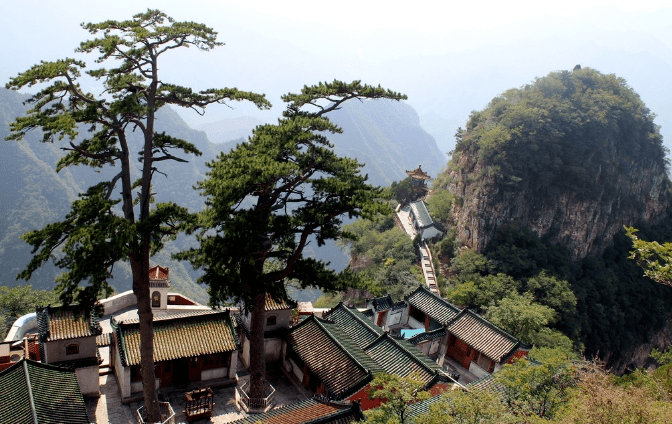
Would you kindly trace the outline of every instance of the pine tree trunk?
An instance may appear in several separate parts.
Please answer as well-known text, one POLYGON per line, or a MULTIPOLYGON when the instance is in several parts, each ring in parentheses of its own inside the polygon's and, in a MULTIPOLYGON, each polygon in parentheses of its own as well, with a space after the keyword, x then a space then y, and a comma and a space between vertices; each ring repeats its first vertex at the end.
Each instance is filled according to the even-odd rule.
POLYGON ((140 336, 141 368, 143 387, 144 404, 147 413, 146 422, 153 423, 161 422, 160 412, 156 390, 155 377, 155 370, 153 358, 153 315, 151 307, 149 281, 149 246, 146 244, 140 247, 141 253, 138 255, 131 255, 130 258, 133 276, 133 291, 137 298, 140 336))
POLYGON ((266 376, 265 348, 264 343, 265 307, 265 293, 261 292, 255 296, 255 303, 251 318, 250 345, 250 390, 248 394, 250 398, 265 398, 266 376))

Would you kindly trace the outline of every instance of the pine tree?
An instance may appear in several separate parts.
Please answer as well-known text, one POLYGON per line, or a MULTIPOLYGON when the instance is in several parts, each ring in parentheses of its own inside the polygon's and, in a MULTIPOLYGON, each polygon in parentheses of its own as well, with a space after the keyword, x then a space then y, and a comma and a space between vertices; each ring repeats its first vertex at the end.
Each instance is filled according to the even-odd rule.
POLYGON ((149 422, 160 422, 154 375, 152 314, 149 296, 149 254, 159 250, 166 237, 174 237, 177 223, 189 216, 187 211, 173 203, 158 204, 152 209, 151 181, 160 163, 167 160, 187 161, 173 154, 174 150, 200 155, 195 146, 183 140, 155 132, 155 115, 160 108, 168 104, 195 109, 202 114, 207 105, 234 100, 249 100, 262 109, 271 107, 264 96, 231 88, 215 89, 194 92, 189 88, 164 82, 159 78, 159 57, 174 49, 192 46, 204 52, 223 44, 216 41, 217 33, 207 26, 192 22, 178 22, 156 9, 135 15, 132 20, 82 24, 83 28, 98 38, 82 42, 76 52, 86 54, 97 54, 96 64, 111 64, 117 67, 86 70, 86 62, 69 58, 52 62, 43 62, 11 79, 6 88, 16 89, 47 84, 27 101, 33 106, 25 117, 19 117, 11 125, 12 132, 7 140, 19 140, 31 129, 43 130, 43 143, 69 139, 64 148, 68 153, 58 162, 57 170, 74 165, 87 165, 93 168, 117 165, 120 172, 109 180, 92 186, 73 203, 71 211, 64 220, 25 234, 23 238, 33 246, 34 257, 19 277, 27 279, 60 248, 61 252, 54 258, 56 265, 67 270, 56 279, 63 303, 75 302, 90 310, 99 296, 111 293, 108 284, 114 262, 129 259, 133 276, 133 291, 137 297, 140 322, 143 387, 149 422), (130 164, 136 154, 129 149, 128 131, 139 131, 143 137, 143 146, 136 159, 142 163, 141 178, 132 182, 130 164), (86 92, 78 82, 83 72, 101 82, 105 90, 99 96, 86 92), (90 134, 82 140, 76 139, 80 128, 87 128, 90 134), (115 190, 122 193, 120 198, 114 198, 115 190), (121 213, 115 206, 120 203, 121 213))
POLYGON ((249 142, 240 144, 229 153, 222 153, 210 166, 208 178, 197 186, 206 198, 206 209, 200 216, 199 247, 180 255, 205 272, 199 281, 208 285, 212 303, 216 305, 231 300, 242 301, 251 312, 250 381, 250 398, 265 398, 264 315, 266 294, 276 299, 286 299, 284 281, 289 278, 298 280, 303 286, 314 286, 332 290, 350 284, 355 276, 333 273, 323 261, 303 257, 302 252, 313 236, 318 246, 327 240, 339 238, 342 217, 373 216, 389 207, 375 200, 381 197, 381 189, 367 184, 367 177, 360 174, 361 165, 356 160, 335 155, 325 133, 340 133, 341 129, 324 117, 347 100, 384 98, 398 100, 406 96, 382 88, 363 85, 358 81, 349 84, 336 81, 313 86, 304 86, 300 93, 283 95, 283 100, 289 104, 277 124, 256 127, 249 142))

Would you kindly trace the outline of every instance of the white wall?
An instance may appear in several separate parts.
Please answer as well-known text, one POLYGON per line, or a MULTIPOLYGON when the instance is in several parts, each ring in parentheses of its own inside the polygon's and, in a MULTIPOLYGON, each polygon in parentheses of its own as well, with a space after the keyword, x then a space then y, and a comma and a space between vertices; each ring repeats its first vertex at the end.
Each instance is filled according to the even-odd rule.
POLYGON ((469 372, 473 373, 475 375, 480 378, 486 377, 487 376, 491 374, 482 368, 472 361, 470 364, 469 368, 469 372))
POLYGON ((408 316, 408 320, 407 323, 411 328, 416 329, 425 328, 424 323, 421 323, 410 316, 408 316))
POLYGON ((224 367, 220 368, 215 368, 201 371, 201 379, 202 381, 214 379, 219 378, 223 378, 228 376, 228 371, 229 371, 228 367, 224 367))
POLYGON ((32 332, 37 332, 37 316, 35 312, 20 317, 15 321, 4 340, 5 341, 12 341, 21 340, 29 331, 33 330, 32 332))
POLYGON ((58 340, 46 342, 44 347, 45 355, 44 362, 51 363, 96 357, 96 336, 90 336, 73 339, 58 340), (71 344, 76 344, 79 348, 79 353, 67 355, 66 350, 67 346, 71 344))
POLYGON ((99 365, 89 367, 77 368, 75 372, 82 395, 87 396, 95 395, 99 395, 99 365))
POLYGON ((265 339, 265 359, 267 363, 270 362, 278 361, 281 356, 282 340, 279 338, 273 338, 271 339, 265 339))

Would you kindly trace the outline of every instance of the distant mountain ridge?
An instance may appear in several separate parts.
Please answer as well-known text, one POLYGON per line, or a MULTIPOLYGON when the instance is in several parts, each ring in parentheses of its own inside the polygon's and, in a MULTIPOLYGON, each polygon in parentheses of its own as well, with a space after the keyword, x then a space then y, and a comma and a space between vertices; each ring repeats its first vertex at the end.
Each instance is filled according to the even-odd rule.
MULTIPOLYGON (((24 233, 62 219, 70 209, 70 204, 78 194, 97 181, 111 178, 116 169, 107 167, 98 174, 86 167, 67 168, 56 174, 54 166, 63 153, 58 144, 45 144, 40 142, 41 134, 32 131, 21 142, 3 141, 9 133, 9 124, 16 117, 25 114, 26 108, 22 103, 26 96, 0 88, 0 165, 0 280, 1 285, 24 284, 13 279, 23 269, 31 257, 30 246, 18 238, 24 233)), ((416 168, 419 163, 431 173, 437 174, 446 161, 433 139, 420 128, 417 113, 407 104, 387 102, 365 102, 333 113, 334 121, 343 127, 345 133, 330 137, 338 154, 355 157, 365 164, 363 172, 369 174, 371 184, 386 185, 405 176, 404 170, 416 168)), ((210 142, 205 132, 191 129, 173 109, 163 107, 157 115, 157 130, 190 141, 202 152, 202 156, 180 155, 189 161, 185 164, 171 161, 162 162, 160 170, 167 175, 156 174, 152 182, 157 202, 173 201, 196 211, 203 207, 203 199, 193 187, 197 181, 205 179, 208 169, 205 164, 215 159, 221 151, 228 151, 244 139, 218 144, 210 142)), ((188 264, 171 260, 169 255, 195 243, 193 237, 181 236, 152 259, 152 263, 170 267, 173 288, 201 302, 207 303, 207 295, 204 288, 195 283, 197 275, 188 264)), ((347 257, 334 244, 324 249, 307 249, 306 254, 330 261, 335 269, 341 269, 347 265, 347 257)), ((37 271, 29 283, 38 288, 53 289, 55 276, 60 272, 52 264, 37 271)), ((118 292, 131 289, 131 269, 124 263, 116 265, 112 285, 118 292)), ((132 150, 141 150, 141 141, 138 134, 132 132, 129 136, 132 150)), ((140 170, 138 162, 134 162, 136 176, 140 170)))
MULTIPOLYGON (((386 186, 396 181, 406 178, 405 170, 415 169, 419 164, 432 176, 436 176, 446 165, 447 157, 438 147, 433 137, 421 127, 418 113, 407 103, 383 100, 365 100, 344 103, 341 108, 329 114, 329 119, 344 129, 342 134, 329 135, 329 139, 333 142, 335 151, 338 155, 357 158, 359 162, 364 164, 363 172, 369 175, 371 184, 386 186)), ((216 140, 224 151, 233 148, 236 142, 244 141, 260 121, 250 116, 240 118, 223 119, 213 123, 197 125, 197 128, 206 132, 210 140, 216 140)))

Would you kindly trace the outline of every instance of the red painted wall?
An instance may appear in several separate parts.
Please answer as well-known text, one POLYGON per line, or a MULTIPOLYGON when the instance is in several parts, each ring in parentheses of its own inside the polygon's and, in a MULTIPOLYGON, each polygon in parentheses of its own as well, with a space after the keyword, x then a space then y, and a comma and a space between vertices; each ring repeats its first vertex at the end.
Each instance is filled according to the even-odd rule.
POLYGON ((382 400, 378 399, 369 399, 369 393, 370 385, 366 385, 366 386, 348 398, 349 401, 361 401, 361 407, 363 411, 374 408, 378 407, 382 404, 382 400))
MULTIPOLYGON (((370 385, 367 385, 352 396, 347 399, 350 401, 361 401, 361 407, 363 411, 364 411, 378 407, 384 402, 380 399, 369 399, 369 393, 370 385)), ((429 391, 433 397, 434 396, 438 395, 450 389, 450 385, 440 383, 433 386, 429 391)))
POLYGON ((516 360, 527 356, 529 351, 525 350, 521 350, 519 349, 506 361, 507 365, 512 363, 516 360))

